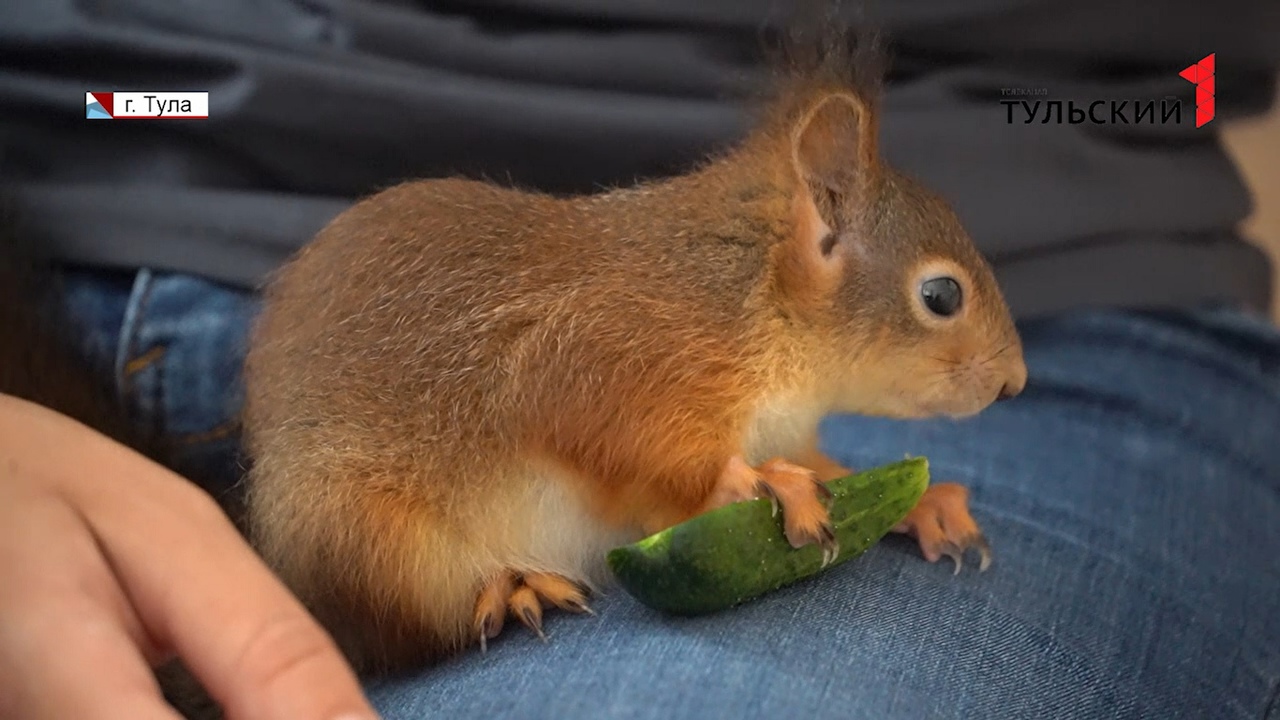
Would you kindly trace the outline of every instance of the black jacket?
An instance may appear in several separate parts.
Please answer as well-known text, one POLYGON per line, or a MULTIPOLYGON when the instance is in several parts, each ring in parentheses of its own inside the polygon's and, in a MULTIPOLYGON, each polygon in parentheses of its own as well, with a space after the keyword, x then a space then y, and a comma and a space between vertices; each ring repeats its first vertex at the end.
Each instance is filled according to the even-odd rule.
MULTIPOLYGON (((556 192, 586 191, 678 171, 743 134, 747 119, 743 100, 762 81, 759 41, 762 20, 779 15, 765 0, 401 0, 100 0, 91 3, 9 0, 0 9, 0 173, 27 227, 67 261, 188 271, 251 287, 354 198, 405 178, 459 173, 484 176, 556 192), (211 118, 191 121, 89 121, 80 106, 87 90, 208 90, 211 118)), ((1280 62, 1280 2, 1265 0, 915 0, 873 4, 872 16, 894 40, 881 147, 889 159, 947 196, 996 268, 1016 313, 1022 316, 1086 303, 1179 304, 1222 298, 1265 307, 1270 295, 1265 257, 1238 238, 1235 227, 1250 211, 1250 197, 1216 137, 1222 122, 1267 108, 1280 62), (1217 55, 1217 119, 1194 128, 1194 88, 1177 73, 1212 51, 1217 55), (1160 123, 1160 101, 1180 98, 1182 123, 1160 123), (1099 100, 1094 113, 1107 122, 1070 124, 1069 101, 1086 111, 1099 100), (1155 102, 1155 122, 1133 123, 1138 103, 1155 102), (1130 101, 1118 118, 1110 116, 1111 101, 1130 101), (1059 102, 1063 121, 1040 121, 1059 102)))

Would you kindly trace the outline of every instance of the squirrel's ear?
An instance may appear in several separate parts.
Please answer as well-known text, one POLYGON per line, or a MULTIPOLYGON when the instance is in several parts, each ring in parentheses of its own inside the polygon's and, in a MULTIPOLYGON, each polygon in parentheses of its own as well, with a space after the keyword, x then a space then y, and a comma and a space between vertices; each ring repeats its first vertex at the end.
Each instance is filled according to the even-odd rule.
POLYGON ((792 159, 801 186, 793 200, 794 240, 779 248, 779 272, 793 299, 804 298, 813 303, 825 303, 839 281, 846 263, 845 253, 836 252, 837 242, 851 217, 859 212, 858 204, 873 185, 877 170, 876 132, 873 109, 852 93, 839 92, 826 95, 814 102, 795 124, 791 137, 792 159))
POLYGON ((838 92, 819 98, 798 121, 792 134, 792 151, 795 168, 799 176, 807 185, 813 200, 826 221, 834 227, 841 219, 835 216, 839 206, 856 199, 870 187, 878 170, 877 133, 874 110, 861 98, 852 93, 838 92))

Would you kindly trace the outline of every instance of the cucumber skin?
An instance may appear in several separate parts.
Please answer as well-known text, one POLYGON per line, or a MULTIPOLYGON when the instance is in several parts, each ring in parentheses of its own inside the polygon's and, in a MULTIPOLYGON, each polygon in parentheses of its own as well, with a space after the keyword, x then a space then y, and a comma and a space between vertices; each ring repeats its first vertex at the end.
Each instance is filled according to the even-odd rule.
MULTIPOLYGON (((782 511, 774 517, 769 499, 754 499, 719 508, 608 553, 607 563, 622 587, 641 603, 656 610, 675 615, 693 616, 723 610, 820 572, 823 551, 815 544, 793 549, 783 534, 782 511)), ((913 458, 830 481, 827 485, 834 495, 829 513, 841 550, 827 569, 860 555, 890 531, 916 505, 930 481, 927 458, 913 458)))

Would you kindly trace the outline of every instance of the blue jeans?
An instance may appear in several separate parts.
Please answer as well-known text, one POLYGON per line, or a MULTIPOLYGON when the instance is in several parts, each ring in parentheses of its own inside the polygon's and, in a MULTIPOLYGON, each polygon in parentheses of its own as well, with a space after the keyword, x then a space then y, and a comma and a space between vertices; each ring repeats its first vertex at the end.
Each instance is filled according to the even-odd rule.
MULTIPOLYGON (((952 575, 950 565, 925 563, 910 540, 892 536, 855 561, 726 613, 694 619, 663 618, 615 591, 595 601, 596 618, 549 614, 547 645, 519 630, 505 632, 484 656, 474 651, 438 668, 370 685, 369 692, 385 718, 867 718, 871 719, 998 718, 1280 718, 1280 333, 1263 320, 1219 308, 1185 313, 1077 312, 1022 324, 1031 379, 1025 394, 966 421, 898 422, 849 417, 830 418, 824 428, 825 449, 844 463, 861 468, 915 454, 929 456, 935 477, 965 483, 996 555, 991 570, 952 575)), ((68 302, 87 327, 90 346, 114 359, 123 392, 153 427, 179 439, 185 466, 230 485, 237 478, 235 420, 241 396, 238 368, 255 299, 194 278, 145 273, 124 279, 72 274, 68 302)))

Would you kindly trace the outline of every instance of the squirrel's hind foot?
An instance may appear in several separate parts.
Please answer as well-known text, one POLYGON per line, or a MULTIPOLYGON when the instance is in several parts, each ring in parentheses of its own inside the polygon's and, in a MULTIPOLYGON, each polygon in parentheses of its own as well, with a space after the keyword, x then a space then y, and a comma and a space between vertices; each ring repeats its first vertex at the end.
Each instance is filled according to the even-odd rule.
POLYGON ((517 619, 545 642, 547 638, 542 628, 542 616, 544 608, 556 607, 571 612, 582 614, 594 614, 587 603, 587 592, 583 587, 560 575, 552 573, 528 572, 524 573, 508 570, 500 573, 487 583, 477 598, 474 616, 474 626, 482 652, 487 650, 487 642, 499 635, 508 614, 517 619))

